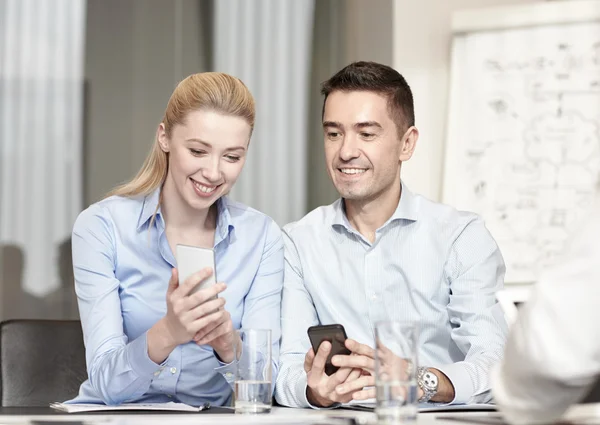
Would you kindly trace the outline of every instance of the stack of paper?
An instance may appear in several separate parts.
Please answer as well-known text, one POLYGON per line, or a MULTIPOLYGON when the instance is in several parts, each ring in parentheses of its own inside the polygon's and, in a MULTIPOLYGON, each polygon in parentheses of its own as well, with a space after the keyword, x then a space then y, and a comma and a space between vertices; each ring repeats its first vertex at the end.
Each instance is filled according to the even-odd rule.
POLYGON ((198 412, 209 408, 211 406, 207 403, 200 407, 196 407, 181 403, 170 402, 166 403, 128 403, 117 405, 85 404, 72 404, 58 403, 59 402, 50 404, 50 407, 54 409, 69 413, 102 411, 137 410, 150 410, 173 411, 198 412))

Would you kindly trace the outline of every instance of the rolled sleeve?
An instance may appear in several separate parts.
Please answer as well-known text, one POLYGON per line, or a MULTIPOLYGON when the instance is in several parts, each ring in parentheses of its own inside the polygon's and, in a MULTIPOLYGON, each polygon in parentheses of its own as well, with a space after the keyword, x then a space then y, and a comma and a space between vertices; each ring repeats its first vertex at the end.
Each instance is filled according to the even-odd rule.
POLYGON ((441 371, 450 381, 454 388, 455 395, 454 399, 447 404, 467 404, 471 399, 474 392, 474 386, 467 366, 462 362, 458 362, 456 363, 435 368, 441 371))

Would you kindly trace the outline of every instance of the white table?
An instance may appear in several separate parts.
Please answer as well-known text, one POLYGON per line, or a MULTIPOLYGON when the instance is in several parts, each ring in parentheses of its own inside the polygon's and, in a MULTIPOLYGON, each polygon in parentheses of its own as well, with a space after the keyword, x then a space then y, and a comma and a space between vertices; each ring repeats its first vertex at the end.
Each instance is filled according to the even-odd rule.
MULTIPOLYGON (((358 424, 373 424, 377 421, 374 413, 369 412, 339 409, 329 410, 297 409, 278 407, 274 407, 270 414, 260 415, 212 414, 208 411, 202 413, 180 414, 150 414, 146 413, 121 415, 115 414, 108 415, 92 414, 56 414, 44 416, 14 415, 0 415, 0 424, 22 425, 31 423, 31 421, 68 422, 84 422, 88 424, 111 425, 186 425, 216 424, 221 425, 256 424, 306 424, 335 425, 335 418, 354 418, 358 424)), ((437 416, 456 416, 491 415, 487 412, 446 412, 444 413, 423 413, 418 416, 417 425, 460 425, 460 422, 436 419, 437 416)))

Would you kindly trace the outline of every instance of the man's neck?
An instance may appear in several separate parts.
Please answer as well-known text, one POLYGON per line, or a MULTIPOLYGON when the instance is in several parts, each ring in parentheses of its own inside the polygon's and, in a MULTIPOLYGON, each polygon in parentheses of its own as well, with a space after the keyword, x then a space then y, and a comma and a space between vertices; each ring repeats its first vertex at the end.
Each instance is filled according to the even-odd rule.
POLYGON ((167 228, 180 231, 189 231, 193 232, 198 231, 213 230, 216 226, 216 204, 212 207, 201 210, 197 210, 190 207, 181 197, 177 192, 172 181, 168 175, 162 190, 162 194, 161 209, 165 222, 167 228))
POLYGON ((350 200, 344 199, 345 212, 351 226, 372 243, 375 241, 375 232, 394 214, 400 200, 402 187, 398 179, 398 186, 395 185, 384 192, 379 194, 376 198, 369 200, 350 200))

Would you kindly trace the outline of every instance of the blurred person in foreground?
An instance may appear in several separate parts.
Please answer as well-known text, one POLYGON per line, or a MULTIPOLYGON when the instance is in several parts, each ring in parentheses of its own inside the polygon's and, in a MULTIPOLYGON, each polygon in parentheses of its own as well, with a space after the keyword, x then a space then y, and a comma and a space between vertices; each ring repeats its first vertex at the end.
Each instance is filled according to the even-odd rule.
POLYGON ((255 106, 253 96, 239 79, 223 73, 193 74, 180 82, 170 98, 150 154, 136 177, 81 213, 74 226, 72 237, 74 278, 86 348, 88 380, 84 382, 74 403, 179 402, 197 406, 209 402, 215 405, 230 404, 235 369, 233 346, 235 330, 241 327, 272 329, 274 377, 277 371, 280 328, 280 307, 283 273, 283 244, 280 230, 272 219, 257 211, 231 200, 226 196, 238 178, 244 165, 255 120, 255 106), (215 249, 218 284, 190 294, 191 289, 215 272, 210 268, 198 271, 179 286, 175 249, 178 244, 215 249))
POLYGON ((325 155, 329 175, 341 198, 329 206, 319 207, 300 220, 284 226, 285 273, 282 303, 282 338, 280 368, 275 394, 279 403, 296 407, 331 407, 354 400, 374 398, 374 324, 381 319, 420 323, 418 386, 420 402, 457 403, 482 403, 491 401, 489 371, 502 355, 507 329, 501 309, 494 294, 503 287, 505 267, 499 248, 479 216, 428 200, 410 191, 400 177, 402 164, 411 158, 419 135, 415 122, 412 92, 405 79, 391 67, 371 62, 357 62, 347 66, 323 84, 323 126, 325 155), (315 355, 310 345, 306 329, 312 325, 342 323, 350 338, 345 345, 353 354, 334 356, 331 362, 341 368, 329 377, 323 369, 332 344, 323 342, 315 355))
POLYGON ((545 271, 537 282, 529 299, 521 309, 515 324, 511 327, 503 361, 493 372, 493 391, 496 402, 507 421, 513 424, 548 423, 558 420, 570 405, 581 400, 590 390, 600 377, 600 336, 598 331, 600 322, 600 203, 597 199, 588 217, 570 239, 563 254, 554 266, 545 271))

